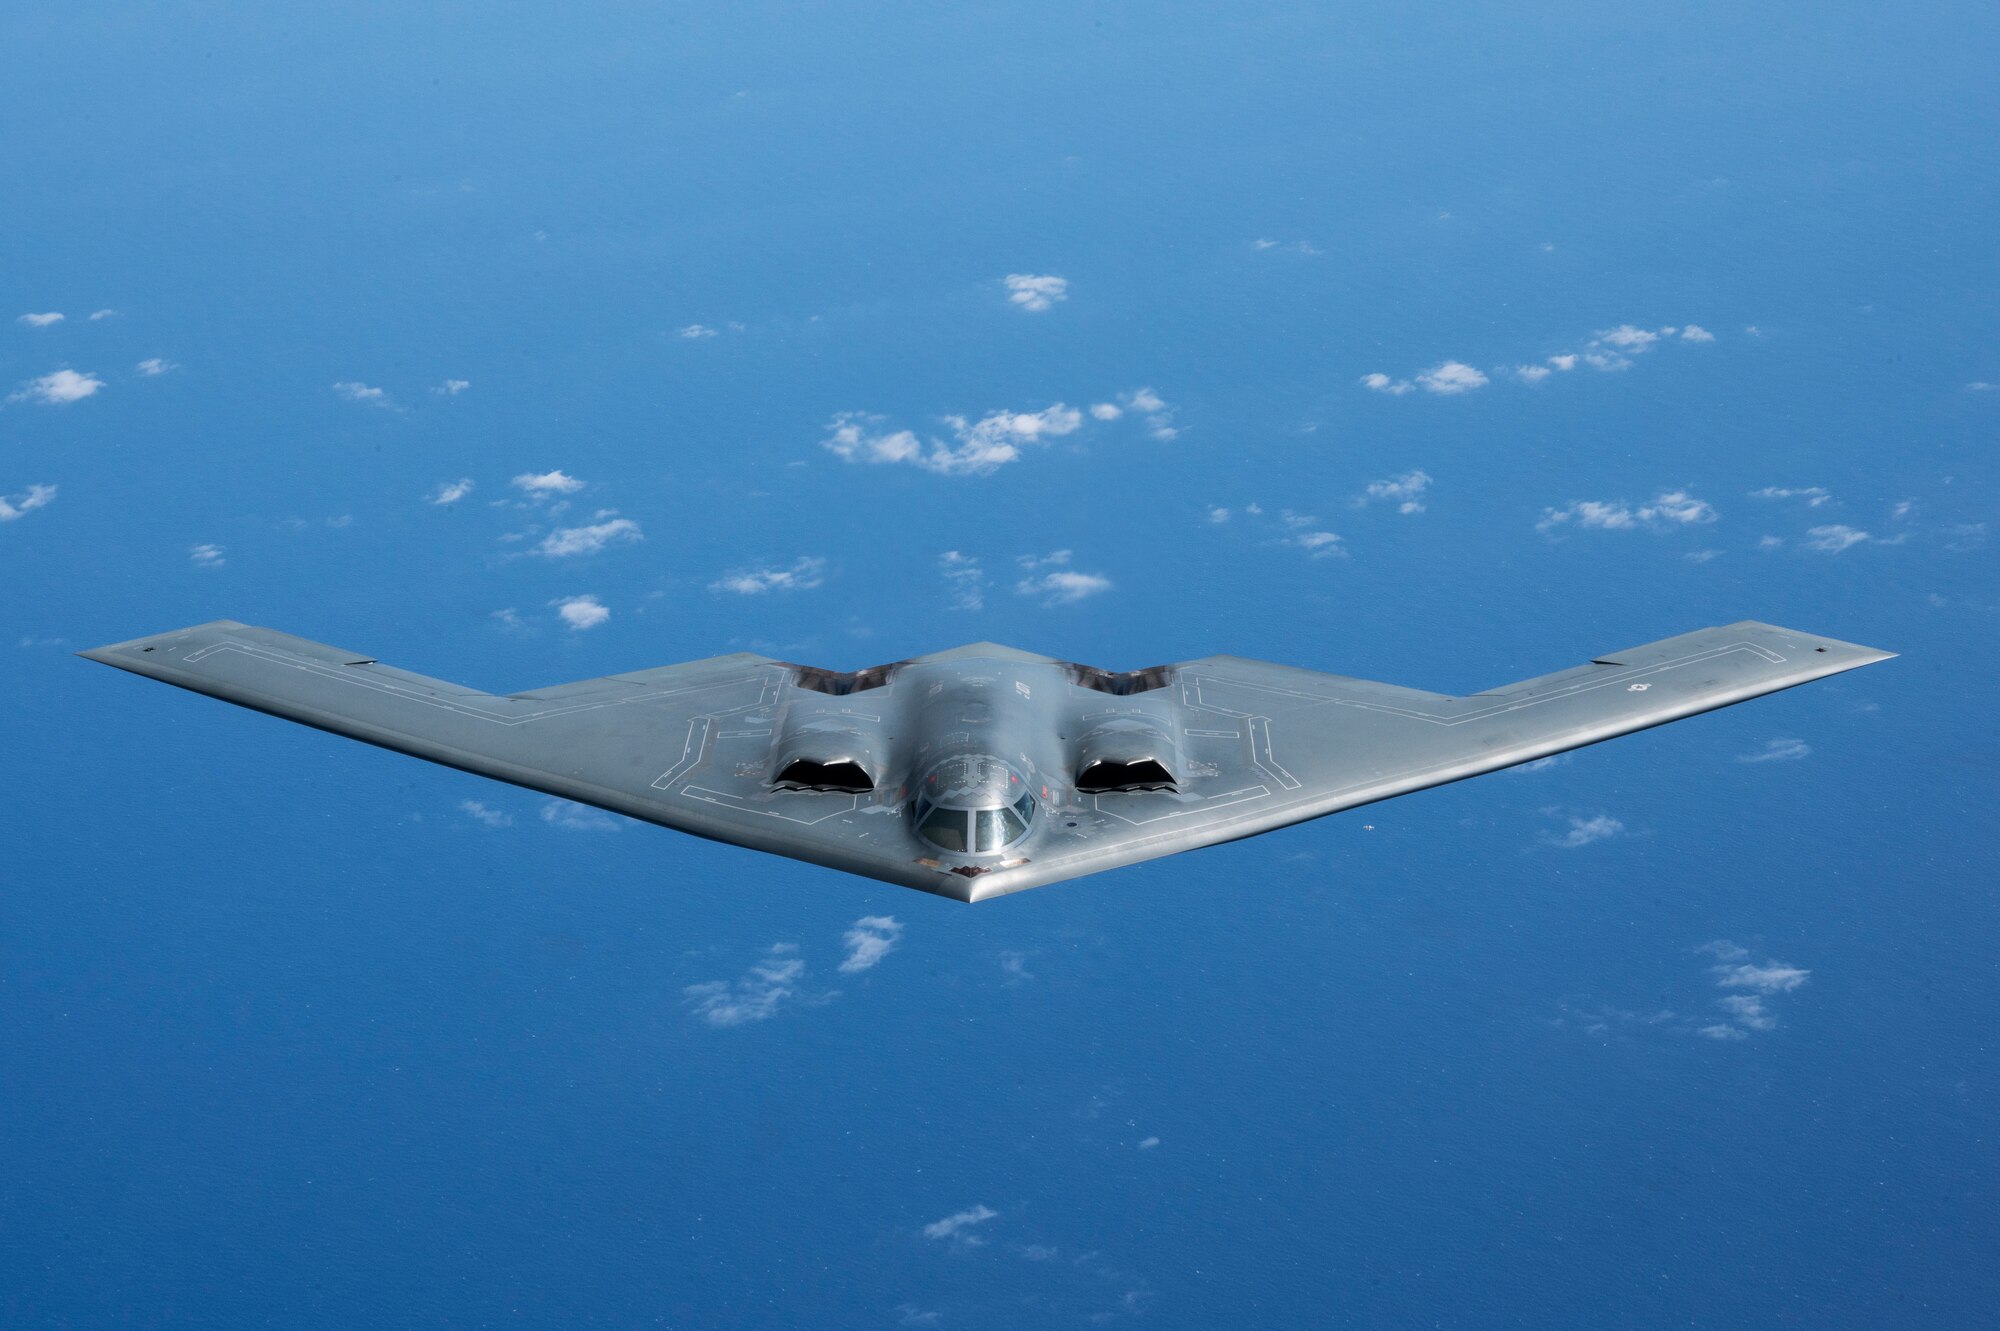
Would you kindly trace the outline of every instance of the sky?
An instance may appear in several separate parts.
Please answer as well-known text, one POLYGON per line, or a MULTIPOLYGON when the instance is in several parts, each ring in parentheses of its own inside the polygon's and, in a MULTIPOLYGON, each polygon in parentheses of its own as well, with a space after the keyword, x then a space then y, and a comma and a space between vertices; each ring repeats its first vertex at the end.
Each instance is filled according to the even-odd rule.
POLYGON ((1993 507, 2000 484, 1999 14, 1989 6, 1587 5, 822 5, 12 5, 0 26, 0 470, 0 1325, 56 1326, 1355 1327, 1977 1326, 1996 1299, 1996 738, 1986 674, 2000 644, 1993 507), (1703 626, 1754 618, 1900 652, 1893 662, 1553 760, 1268 835, 969 908, 543 799, 100 669, 73 651, 220 617, 255 622, 500 693, 742 650, 846 670, 985 639, 1120 670, 1225 652, 1450 693, 1474 692, 1703 626))

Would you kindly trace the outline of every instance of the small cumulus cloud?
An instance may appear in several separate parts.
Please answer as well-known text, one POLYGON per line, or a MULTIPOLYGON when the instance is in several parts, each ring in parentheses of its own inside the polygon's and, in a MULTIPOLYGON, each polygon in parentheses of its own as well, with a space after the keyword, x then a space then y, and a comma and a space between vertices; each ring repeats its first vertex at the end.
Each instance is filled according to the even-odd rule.
POLYGON ((461 478, 455 481, 440 483, 434 490, 428 500, 431 505, 448 506, 457 503, 471 493, 476 486, 471 478, 461 478))
POLYGON ((1878 540, 1868 532, 1843 524, 1829 524, 1814 527, 1808 530, 1803 542, 1805 549, 1824 554, 1839 554, 1856 545, 1878 540))
POLYGON ((1428 392, 1441 395, 1454 395, 1472 391, 1485 386, 1489 381, 1488 376, 1471 366, 1457 361, 1446 361, 1415 376, 1416 385, 1428 392))
POLYGON ((1525 383, 1532 384, 1537 384, 1550 377, 1552 372, 1549 367, 1540 365, 1523 365, 1515 367, 1512 372, 1516 378, 1525 383))
POLYGON ((1715 341, 1715 335, 1699 325, 1689 324, 1682 328, 1680 335, 1681 341, 1697 343, 1706 343, 1715 341))
POLYGON ((1818 486, 1798 487, 1767 486, 1751 492, 1750 497, 1769 500, 1795 500, 1803 502, 1807 507, 1817 508, 1833 502, 1833 495, 1826 488, 1818 486))
POLYGON ((1564 832, 1547 834, 1545 838, 1550 844, 1567 849, 1577 849, 1620 836, 1625 832, 1625 825, 1618 819, 1601 814, 1589 817, 1568 816, 1568 828, 1564 832))
POLYGON ((549 534, 533 548, 532 553, 546 558, 567 558, 597 554, 612 545, 636 543, 644 539, 639 524, 630 519, 612 517, 592 524, 557 529, 549 534))
POLYGON ((1004 279, 1011 303, 1024 311, 1037 313, 1047 311, 1055 304, 1067 300, 1067 279, 1058 276, 1025 274, 1008 274, 1004 279))
POLYGON ((462 379, 445 379, 431 390, 436 395, 451 397, 455 397, 470 388, 472 382, 462 379))
POLYGON ((1810 755, 1812 750, 1806 742, 1793 738, 1780 738, 1767 741, 1762 749, 1738 756, 1737 761, 1741 763, 1762 763, 1800 760, 1810 755))
POLYGON ((57 498, 58 486, 51 484, 32 484, 23 492, 12 495, 0 495, 0 522, 12 522, 35 510, 46 506, 57 498))
POLYGON ((152 357, 138 361, 134 369, 143 377, 158 377, 169 373, 180 368, 178 364, 161 357, 152 357))
POLYGON ((1232 511, 1226 507, 1215 506, 1207 509, 1207 519, 1212 524, 1224 524, 1230 521, 1232 511))
POLYGON ((200 568, 218 568, 224 566, 226 562, 224 547, 218 544, 204 543, 192 546, 189 551, 189 557, 194 566, 200 568))
POLYGON ((1150 1136, 1141 1140, 1137 1145, 1137 1149, 1143 1151, 1156 1149, 1161 1143, 1161 1139, 1156 1136, 1150 1136))
POLYGON ((1399 513, 1410 515, 1425 512, 1423 497, 1434 479, 1423 470, 1413 470, 1399 476, 1369 483, 1360 502, 1382 501, 1395 504, 1399 513))
POLYGON ((743 595, 753 595, 815 589, 823 584, 827 562, 823 557, 801 556, 785 567, 756 567, 731 572, 709 586, 710 592, 727 592, 743 595))
POLYGON ((1046 556, 1023 556, 1016 560, 1025 575, 1016 585, 1017 595, 1042 598, 1045 605, 1072 604, 1110 590, 1113 584, 1110 579, 1100 574, 1081 572, 1071 567, 1072 551, 1057 550, 1046 556))
POLYGON ((939 560, 939 567, 950 594, 950 605, 952 609, 974 611, 983 609, 987 580, 981 561, 976 557, 955 550, 943 552, 939 560))
POLYGON ((1382 372, 1373 372, 1363 376, 1360 381, 1363 386, 1373 391, 1399 396, 1412 392, 1414 387, 1408 380, 1396 380, 1382 372))
POLYGON ((897 946, 903 931, 903 925, 891 916, 864 916, 856 921, 842 936, 846 954, 837 969, 842 973, 850 974, 863 972, 873 968, 897 946))
POLYGON ((528 473, 515 476, 510 483, 534 499, 573 494, 584 488, 585 483, 557 469, 541 474, 528 473))
POLYGON ((1728 992, 1714 1003, 1726 1015, 1722 1021, 1698 1027, 1695 1034, 1718 1041, 1735 1041, 1775 1029, 1779 1023, 1768 1001, 1775 995, 1792 993, 1804 986, 1810 979, 1811 971, 1769 958, 1756 961, 1748 950, 1725 938, 1696 949, 1717 959, 1709 971, 1716 986, 1728 992))
POLYGON ((559 798, 550 798, 540 807, 540 815, 544 822, 558 830, 583 833, 611 832, 619 830, 619 822, 609 813, 591 806, 559 798))
POLYGON ((117 317, 120 312, 114 309, 105 308, 94 311, 87 317, 91 321, 100 321, 117 317))
POLYGON ((345 401, 372 405, 392 410, 395 404, 390 400, 384 389, 356 381, 343 381, 332 384, 332 390, 345 401))
POLYGON ((560 598, 549 603, 555 609, 565 625, 573 631, 583 631, 605 624, 612 614, 594 595, 586 594, 560 598))
POLYGON ((1623 324, 1610 329, 1600 330, 1593 335, 1593 345, 1609 346, 1625 353, 1642 353, 1651 349, 1661 339, 1661 333, 1637 327, 1630 324, 1623 324))
POLYGON ((26 381, 6 399, 10 402, 27 402, 43 405, 67 405, 92 396, 105 387, 105 382, 89 372, 81 373, 65 368, 26 381))
POLYGON ((1173 410, 1151 387, 1143 387, 1122 396, 1121 401, 1126 409, 1144 416, 1149 434, 1157 440, 1168 441, 1178 437, 1179 431, 1173 422, 1173 410))
POLYGON ((935 1241, 949 1241, 962 1246, 970 1247, 982 1245, 984 1240, 970 1230, 996 1218, 1000 1213, 982 1204, 978 1204, 925 1225, 921 1232, 925 1238, 935 1241))
POLYGON ((1712 506, 1684 491, 1661 492, 1648 504, 1634 507, 1623 501, 1575 501, 1563 509, 1548 508, 1536 525, 1536 530, 1546 532, 1571 524, 1586 529, 1609 530, 1645 530, 1662 531, 1716 522, 1718 514, 1712 506))
POLYGON ((1040 445, 1075 432, 1082 424, 1082 413, 1059 402, 1038 412, 992 412, 976 421, 955 415, 942 420, 952 437, 921 439, 911 430, 885 431, 877 428, 882 418, 862 413, 842 413, 834 418, 822 446, 846 462, 873 464, 910 464, 939 475, 985 475, 1021 458, 1023 447, 1040 445))
POLYGON ((1123 414, 1123 408, 1114 403, 1106 402, 1101 402, 1092 405, 1089 409, 1089 413, 1093 419, 1106 422, 1118 420, 1123 414))
POLYGON ((1347 552, 1343 538, 1338 534, 1324 530, 1300 531, 1288 538, 1287 543, 1305 551, 1313 558, 1347 557, 1347 552))
POLYGON ((680 339, 694 341, 711 339, 718 336, 718 330, 698 323, 681 326, 676 330, 676 334, 680 339))
POLYGON ((65 316, 59 312, 47 312, 37 313, 32 312, 19 315, 16 321, 23 325, 34 328, 46 328, 64 321, 65 316))
POLYGON ((724 1028, 771 1019, 786 1001, 795 996, 807 970, 796 944, 780 943, 772 945, 760 960, 735 981, 719 980, 686 986, 682 993, 695 1014, 712 1026, 724 1028))
POLYGON ((488 828, 497 829, 511 826, 513 822, 512 816, 504 811, 493 808, 479 801, 468 799, 460 802, 458 807, 466 816, 488 828))

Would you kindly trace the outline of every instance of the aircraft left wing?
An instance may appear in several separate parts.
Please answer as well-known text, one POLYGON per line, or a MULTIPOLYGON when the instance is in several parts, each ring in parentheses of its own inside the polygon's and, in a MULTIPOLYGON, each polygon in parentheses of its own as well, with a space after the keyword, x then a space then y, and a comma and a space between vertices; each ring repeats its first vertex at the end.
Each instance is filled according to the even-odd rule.
POLYGON ((765 780, 774 709, 797 667, 748 653, 724 656, 514 694, 496 695, 389 666, 372 657, 271 630, 223 620, 82 652, 86 658, 337 734, 681 831, 933 891, 954 888, 912 864, 906 852, 885 847, 897 808, 870 795, 838 796, 771 791, 765 780))

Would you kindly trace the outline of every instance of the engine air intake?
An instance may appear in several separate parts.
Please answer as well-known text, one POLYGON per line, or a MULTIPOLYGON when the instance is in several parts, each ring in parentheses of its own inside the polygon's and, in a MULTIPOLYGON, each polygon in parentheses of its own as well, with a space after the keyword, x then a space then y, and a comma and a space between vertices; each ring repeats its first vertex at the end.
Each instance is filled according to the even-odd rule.
POLYGON ((1138 759, 1124 762, 1099 761, 1089 764, 1077 775, 1078 792, 1089 794, 1146 791, 1174 791, 1178 788, 1174 776, 1163 764, 1154 759, 1138 759))
POLYGON ((846 760, 822 762, 801 758, 788 763, 776 776, 774 783, 778 788, 836 793, 866 794, 874 788, 873 778, 860 764, 846 760))

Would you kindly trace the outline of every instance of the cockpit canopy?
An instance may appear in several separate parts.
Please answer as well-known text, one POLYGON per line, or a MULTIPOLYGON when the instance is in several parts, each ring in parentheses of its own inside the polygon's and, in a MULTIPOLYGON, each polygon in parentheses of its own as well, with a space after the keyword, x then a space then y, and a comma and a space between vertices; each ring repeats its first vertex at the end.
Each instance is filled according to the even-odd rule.
POLYGON ((995 758, 957 757, 939 764, 922 782, 912 806, 912 824, 922 838, 941 851, 956 855, 979 856, 997 854, 1028 835, 1039 805, 1021 775, 995 758))

